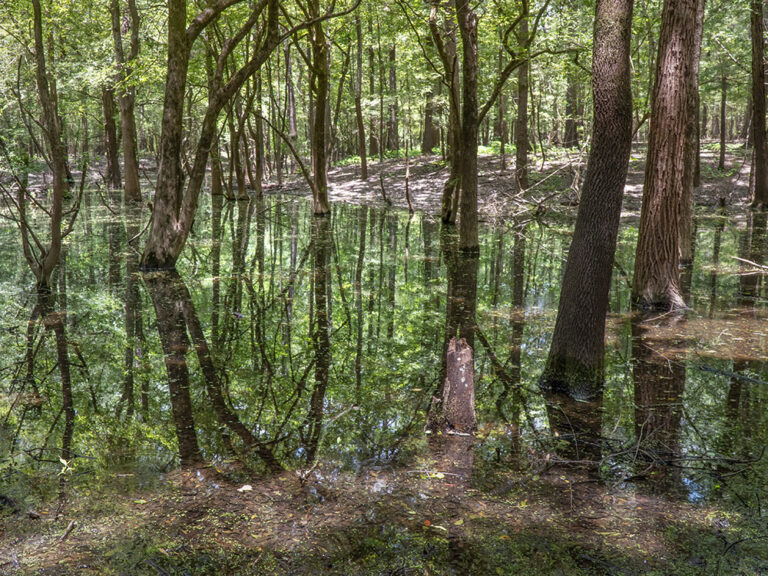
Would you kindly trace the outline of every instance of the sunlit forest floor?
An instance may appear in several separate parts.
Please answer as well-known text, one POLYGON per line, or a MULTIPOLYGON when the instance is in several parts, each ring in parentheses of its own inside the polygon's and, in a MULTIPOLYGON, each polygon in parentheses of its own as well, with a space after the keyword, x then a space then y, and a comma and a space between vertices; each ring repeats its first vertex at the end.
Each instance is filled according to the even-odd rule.
MULTIPOLYGON (((532 156, 530 167, 530 188, 521 194, 514 180, 514 154, 508 155, 503 171, 499 155, 480 155, 479 160, 479 207, 485 222, 494 223, 506 219, 513 215, 522 220, 527 216, 541 216, 542 212, 567 210, 578 204, 578 190, 586 172, 586 155, 578 149, 553 149, 543 156, 539 153, 532 156)), ((409 191, 414 209, 433 214, 439 212, 443 185, 449 174, 449 169, 439 156, 417 156, 409 160, 408 167, 403 159, 392 159, 370 163, 368 181, 361 181, 359 165, 337 166, 329 174, 331 196, 333 200, 352 203, 387 204, 404 209, 408 208, 405 190, 406 171, 409 175, 409 191)), ((715 206, 722 200, 725 204, 744 203, 748 198, 750 164, 742 145, 735 143, 728 146, 724 171, 718 170, 718 143, 703 142, 701 156, 701 172, 702 186, 697 190, 696 201, 698 206, 715 206)), ((634 145, 624 201, 624 216, 639 215, 644 173, 645 145, 634 145)), ((302 179, 292 178, 280 187, 270 186, 271 191, 280 190, 304 195, 309 193, 302 179)))
MULTIPOLYGON (((399 457, 351 469, 321 459, 314 467, 267 475, 247 469, 241 463, 216 459, 205 467, 166 471, 148 479, 131 470, 104 470, 85 478, 64 467, 46 501, 31 509, 5 498, 0 484, 0 574, 277 575, 331 574, 346 575, 640 575, 768 574, 768 535, 760 494, 765 490, 765 478, 749 476, 757 459, 729 457, 705 462, 729 478, 746 479, 746 503, 718 502, 719 485, 711 486, 707 499, 682 490, 690 479, 682 470, 700 463, 682 458, 665 467, 643 459, 641 452, 604 455, 601 471, 594 468, 597 460, 583 454, 569 455, 556 436, 517 447, 518 459, 497 448, 517 435, 508 424, 484 422, 475 437, 430 437, 417 430, 392 449, 399 457)), ((577 199, 574 182, 583 179, 584 157, 565 151, 532 161, 532 188, 520 195, 509 168, 501 174, 498 157, 481 156, 480 199, 484 222, 503 225, 513 214, 517 223, 575 214, 577 199)), ((718 318, 693 317, 682 326, 673 322, 648 328, 656 353, 671 362, 684 363, 689 343, 703 361, 741 358, 757 363, 764 357, 764 307, 746 319, 727 310, 718 318), (663 347, 684 339, 687 345, 663 347)), ((333 168, 331 195, 333 202, 380 206, 387 200, 397 208, 406 208, 403 159, 372 165, 368 183, 358 181, 355 166, 333 168)), ((702 188, 695 198, 699 206, 735 205, 733 212, 746 211, 750 167, 739 147, 730 148, 724 173, 717 170, 715 146, 705 145, 702 158, 702 188)), ((448 174, 437 156, 411 159, 409 187, 415 209, 431 214, 438 213, 442 184, 448 174)), ((638 147, 633 153, 624 206, 624 220, 639 218, 644 150, 638 147)), ((266 193, 307 195, 301 180, 291 180, 281 187, 269 186, 266 193)), ((618 348, 616 326, 629 321, 618 312, 609 318, 610 348, 618 348)), ((546 354, 545 338, 538 338, 531 353, 539 358, 546 354)), ((482 309, 483 320, 513 313, 482 309)), ((553 316, 554 309, 536 313, 553 316)))

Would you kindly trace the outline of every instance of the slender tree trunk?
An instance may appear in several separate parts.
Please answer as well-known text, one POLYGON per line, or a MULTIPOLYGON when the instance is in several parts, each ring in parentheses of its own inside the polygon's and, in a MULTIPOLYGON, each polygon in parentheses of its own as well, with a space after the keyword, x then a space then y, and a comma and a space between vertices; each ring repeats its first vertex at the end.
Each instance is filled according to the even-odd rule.
POLYGON ((728 82, 726 72, 726 66, 724 60, 721 63, 721 93, 719 131, 719 152, 718 169, 722 172, 725 168, 725 158, 727 131, 726 116, 727 90, 728 82))
POLYGON ((477 201, 478 177, 477 157, 478 147, 478 18, 470 5, 470 0, 458 0, 456 9, 458 24, 462 39, 462 109, 460 174, 461 188, 459 234, 459 248, 463 251, 479 251, 477 201))
POLYGON ((702 106, 701 119, 701 131, 700 133, 701 139, 708 139, 708 125, 709 121, 708 112, 709 111, 707 103, 703 102, 702 106))
POLYGON ((653 96, 648 152, 639 233, 634 272, 633 301, 641 307, 664 309, 677 309, 685 306, 680 290, 679 277, 679 238, 681 194, 685 167, 685 147, 688 103, 691 84, 689 80, 695 57, 695 40, 700 0, 665 0, 663 9, 656 77, 653 96))
POLYGON ((437 108, 435 105, 435 92, 431 90, 426 95, 425 101, 424 118, 424 122, 421 146, 421 150, 422 154, 432 154, 433 149, 439 145, 440 136, 439 133, 439 128, 435 121, 435 116, 437 113, 437 108))
POLYGON ((753 207, 764 209, 768 208, 768 143, 766 139, 766 105, 765 70, 763 0, 752 0, 751 5, 752 66, 752 90, 751 97, 753 105, 752 116, 752 137, 754 145, 754 161, 752 167, 754 174, 754 194, 752 200, 753 207))
POLYGON ((361 167, 361 180, 367 180, 368 174, 366 147, 365 127, 362 110, 362 75, 363 53, 363 41, 361 20, 359 14, 356 14, 355 23, 357 45, 356 62, 355 93, 355 109, 358 139, 358 152, 360 157, 361 167))
POLYGON ((107 167, 107 181, 110 187, 114 189, 119 189, 121 185, 121 181, 119 157, 119 146, 117 132, 115 122, 115 110, 114 93, 112 88, 102 87, 102 105, 104 116, 104 124, 106 151, 107 167))
POLYGON ((566 99, 566 109, 565 132, 563 143, 564 148, 576 148, 579 146, 576 115, 577 113, 577 88, 573 76, 569 75, 567 80, 566 99))
MULTIPOLYGON (((373 41, 374 35, 373 31, 372 16, 368 21, 368 35, 370 43, 368 47, 369 96, 372 100, 376 93, 375 80, 376 75, 375 60, 375 50, 373 46, 373 41)), ((369 153, 371 157, 375 157, 379 155, 379 151, 380 145, 377 134, 377 127, 378 121, 375 114, 371 114, 369 121, 369 153)))
POLYGON ((632 129, 632 105, 630 59, 630 47, 633 0, 598 0, 595 13, 592 79, 594 119, 591 149, 572 242, 565 270, 556 325, 546 367, 540 383, 547 389, 583 399, 590 399, 601 389, 604 379, 605 324, 623 195, 631 149, 632 129))
POLYGON ((132 73, 140 49, 139 36, 139 16, 135 0, 127 0, 129 18, 123 21, 121 17, 120 0, 110 0, 110 8, 114 49, 117 69, 117 78, 119 86, 119 103, 121 124, 124 172, 124 199, 128 202, 141 202, 137 142, 137 132, 135 114, 135 89, 129 77, 132 73), (122 40, 122 34, 126 31, 126 25, 130 30, 130 49, 128 61, 126 62, 122 40))
POLYGON ((391 151, 398 151, 400 146, 399 139, 398 112, 398 102, 396 64, 396 49, 394 44, 391 44, 388 57, 389 61, 389 95, 390 99, 389 108, 389 117, 387 127, 387 149, 391 151))
MULTIPOLYGON (((330 79, 329 75, 330 67, 328 47, 323 28, 322 22, 318 21, 310 29, 312 61, 312 74, 311 89, 314 96, 314 108, 312 132, 313 201, 313 214, 318 215, 324 215, 330 213, 330 206, 328 196, 327 165, 327 147, 328 139, 327 126, 328 100, 330 79)), ((311 0, 309 4, 311 19, 319 18, 321 14, 319 0, 311 0)))
MULTIPOLYGON (((516 149, 515 170, 515 182, 519 191, 525 191, 528 187, 528 154, 530 145, 528 133, 528 104, 529 74, 530 66, 529 62, 525 62, 518 68, 517 79, 517 116, 515 124, 515 145, 516 149)), ((523 5, 525 11, 522 15, 522 21, 518 24, 517 35, 518 46, 525 46, 528 42, 528 21, 529 17, 527 0, 523 5)))
MULTIPOLYGON (((58 263, 62 248, 63 199, 69 188, 67 157, 67 149, 62 137, 62 131, 57 102, 55 77, 49 76, 46 64, 46 58, 52 59, 52 44, 46 51, 43 40, 42 12, 39 0, 33 0, 33 31, 35 48, 36 80, 42 111, 45 141, 49 150, 53 172, 53 194, 50 212, 50 243, 39 259, 33 258, 28 245, 27 228, 22 231, 25 255, 35 275, 39 291, 46 291, 50 289, 51 274, 58 263)), ((24 215, 20 213, 21 221, 25 222, 24 215)), ((22 198, 19 203, 25 203, 27 198, 22 198)))

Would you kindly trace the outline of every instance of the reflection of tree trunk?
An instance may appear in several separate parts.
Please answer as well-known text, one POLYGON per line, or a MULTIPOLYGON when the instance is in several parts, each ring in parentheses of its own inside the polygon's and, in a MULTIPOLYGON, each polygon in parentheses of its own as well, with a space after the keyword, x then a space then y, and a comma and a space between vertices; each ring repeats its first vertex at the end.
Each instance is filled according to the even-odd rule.
POLYGON ((712 260, 712 269, 710 273, 710 301, 708 318, 713 318, 714 313, 717 303, 717 287, 718 269, 720 256, 722 235, 725 225, 727 214, 724 203, 722 203, 714 235, 713 255, 712 260))
POLYGON ((365 255, 367 219, 368 211, 367 207, 361 207, 359 210, 359 247, 358 256, 355 273, 355 302, 357 317, 357 337, 355 361, 355 367, 356 389, 359 394, 362 384, 362 364, 363 342, 363 322, 362 281, 362 276, 365 255))
MULTIPOLYGON (((747 217, 747 225, 740 243, 740 257, 749 260, 758 264, 762 264, 765 258, 768 245, 768 239, 766 235, 767 216, 765 212, 748 212, 747 217)), ((747 273, 739 276, 739 305, 752 308, 759 296, 764 276, 761 274, 747 273)))
POLYGON ((522 399, 518 391, 521 380, 522 347, 525 323, 524 293, 526 237, 524 230, 516 233, 514 242, 512 268, 513 288, 510 315, 512 330, 510 345, 511 351, 505 372, 508 377, 501 377, 503 389, 496 401, 497 414, 507 423, 512 441, 512 455, 513 461, 517 462, 520 454, 520 420, 522 399), (510 414, 504 410, 511 394, 512 396, 512 405, 510 414))
MULTIPOLYGON (((137 360, 143 357, 143 327, 141 298, 139 290, 138 273, 139 258, 138 253, 133 246, 129 246, 125 264, 125 321, 126 339, 123 390, 116 412, 118 418, 125 405, 126 414, 129 418, 133 415, 135 406, 135 367, 137 360)), ((138 234, 140 218, 139 212, 129 207, 127 216, 126 231, 128 238, 133 238, 138 234)), ((146 394, 142 391, 142 411, 146 417, 148 405, 146 394)))
MULTIPOLYGON (((446 496, 444 500, 447 504, 447 517, 448 562, 454 574, 467 574, 474 573, 473 568, 477 561, 471 553, 466 542, 467 538, 464 526, 457 522, 462 516, 458 505, 466 496, 468 490, 472 488, 472 479, 474 464, 474 445, 476 440, 473 436, 439 435, 432 434, 428 440, 429 452, 434 461, 434 468, 445 475, 443 487, 446 496)), ((485 570, 476 573, 489 573, 485 570)))
POLYGON ((143 275, 154 306, 166 366, 171 404, 180 457, 182 465, 192 465, 202 460, 196 434, 190 390, 189 372, 186 360, 189 343, 178 289, 178 276, 161 273, 143 275))
POLYGON ((635 408, 635 432, 640 452, 652 464, 668 464, 680 455, 681 446, 682 402, 686 381, 686 372, 685 359, 673 350, 679 343, 652 339, 637 318, 632 324, 632 348, 635 408), (673 353, 678 357, 668 357, 673 353))
POLYGON ((221 380, 188 290, 178 273, 173 272, 144 275, 155 308, 158 328, 165 355, 166 368, 169 376, 169 387, 182 464, 190 464, 201 460, 195 431, 189 390, 190 386, 186 356, 190 343, 188 332, 192 340, 210 401, 218 421, 238 435, 247 450, 253 450, 261 457, 270 471, 282 469, 269 448, 244 425, 226 401, 221 380))
POLYGON ((589 466, 592 472, 596 472, 602 457, 601 452, 601 430, 602 422, 603 390, 602 386, 592 391, 589 401, 578 401, 565 394, 555 392, 546 394, 547 404, 547 412, 552 433, 566 442, 566 447, 561 453, 564 459, 589 466))
POLYGON ((304 436, 307 462, 311 464, 315 460, 321 435, 324 412, 324 401, 328 383, 331 358, 330 339, 330 325, 328 315, 328 291, 332 283, 330 279, 331 234, 329 217, 312 219, 313 285, 314 322, 312 329, 312 341, 315 358, 315 381, 306 422, 308 428, 304 436))

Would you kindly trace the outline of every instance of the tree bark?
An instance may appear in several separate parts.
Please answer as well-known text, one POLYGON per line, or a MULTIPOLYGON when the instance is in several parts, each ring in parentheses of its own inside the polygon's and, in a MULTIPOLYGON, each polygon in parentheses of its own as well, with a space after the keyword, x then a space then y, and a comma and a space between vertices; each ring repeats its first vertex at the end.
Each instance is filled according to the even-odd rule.
POLYGON ((720 105, 719 128, 718 132, 719 138, 719 150, 718 169, 722 172, 725 168, 725 158, 727 131, 726 116, 727 93, 728 81, 726 73, 726 66, 724 60, 721 64, 721 100, 720 105))
POLYGON ((477 167, 478 131, 478 18, 470 5, 470 0, 457 0, 456 14, 462 41, 462 96, 460 177, 461 187, 459 233, 459 249, 463 251, 479 251, 477 201, 478 176, 477 167))
POLYGON ((367 180, 368 174, 365 129, 362 110, 362 74, 363 52, 363 41, 361 20, 359 14, 356 14, 355 21, 356 36, 357 42, 356 65, 355 92, 355 109, 358 138, 358 152, 360 157, 361 169, 361 180, 367 180))
POLYGON ((594 118, 592 142, 573 238, 565 270, 553 340, 541 384, 545 389, 586 400, 598 394, 604 379, 605 324, 624 188, 631 149, 632 127, 632 105, 630 59, 630 47, 633 0, 598 0, 595 13, 592 79, 594 118))
POLYGON ((389 62, 389 95, 390 99, 389 108, 389 117, 387 127, 387 149, 391 151, 398 151, 400 146, 399 139, 398 106, 397 79, 396 54, 396 48, 393 43, 390 47, 388 56, 389 62))
POLYGON ((692 265, 694 254, 694 189, 696 184, 698 148, 699 71, 704 13, 704 0, 699 0, 694 39, 695 44, 693 65, 689 74, 689 90, 686 115, 684 172, 682 184, 680 230, 680 264, 685 267, 692 265))
POLYGON ((689 80, 695 58, 695 40, 700 0, 665 0, 662 16, 656 79, 654 87, 647 161, 633 284, 633 302, 640 307, 670 310, 685 307, 679 284, 679 236, 681 195, 685 165, 685 146, 688 102, 691 85, 689 80))
MULTIPOLYGON (((69 189, 68 180, 67 150, 62 138, 62 132, 55 90, 55 79, 49 76, 45 60, 52 57, 50 53, 52 46, 46 51, 43 40, 42 13, 40 0, 33 0, 33 29, 36 71, 36 80, 43 117, 44 135, 50 154, 53 173, 53 194, 50 212, 50 243, 38 259, 33 257, 28 244, 28 230, 24 227, 22 231, 25 256, 36 277, 38 291, 49 291, 51 274, 58 263, 62 248, 63 198, 69 189)), ((23 226, 27 225, 24 213, 19 214, 23 226)), ((20 198, 20 211, 23 210, 22 203, 26 203, 26 198, 20 198)))
POLYGON ((104 117, 104 125, 107 166, 107 171, 106 178, 110 187, 114 189, 119 189, 121 185, 120 167, 119 158, 119 147, 116 127, 114 118, 115 112, 114 91, 110 88, 102 87, 102 106, 104 117))
POLYGON ((118 96, 121 125, 124 171, 124 201, 136 203, 141 201, 137 144, 137 133, 135 115, 135 88, 129 80, 135 62, 139 54, 139 16, 135 0, 127 0, 129 19, 125 23, 121 22, 120 0, 110 0, 110 8, 113 40, 117 70, 118 96), (128 62, 126 62, 122 40, 126 24, 130 29, 130 50, 128 62))
MULTIPOLYGON (((529 72, 530 68, 529 63, 525 62, 518 68, 517 79, 517 115, 515 123, 515 168, 514 172, 517 189, 522 192, 528 188, 528 153, 530 145, 528 133, 528 126, 529 122, 528 111, 529 72)), ((518 46, 524 46, 528 44, 529 24, 528 4, 526 0, 523 4, 524 11, 517 33, 518 46)))
POLYGON ((752 206, 757 208, 764 209, 768 208, 768 143, 766 139, 766 102, 765 77, 763 0, 752 0, 751 5, 752 66, 752 89, 751 98, 753 107, 752 114, 752 135, 754 147, 754 161, 752 167, 754 174, 754 194, 752 200, 752 206))
POLYGON ((569 75, 567 80, 566 97, 566 109, 565 132, 563 142, 564 148, 578 148, 579 144, 578 135, 576 113, 577 115, 577 87, 573 76, 569 75))
MULTIPOLYGON (((328 99, 330 80, 330 76, 328 47, 323 29, 322 22, 318 21, 310 29, 312 64, 311 89, 314 96, 314 109, 312 129, 313 202, 313 214, 318 215, 324 215, 330 213, 330 206, 328 196, 327 165, 327 146, 328 138, 327 127, 328 99)), ((321 16, 319 0, 312 0, 309 4, 309 13, 311 18, 315 19, 321 16)))

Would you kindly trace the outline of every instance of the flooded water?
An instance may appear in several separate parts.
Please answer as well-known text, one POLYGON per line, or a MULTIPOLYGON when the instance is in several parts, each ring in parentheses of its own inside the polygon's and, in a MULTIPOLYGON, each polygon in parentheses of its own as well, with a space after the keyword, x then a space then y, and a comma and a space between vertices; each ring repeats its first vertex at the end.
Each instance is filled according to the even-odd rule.
MULTIPOLYGON (((629 295, 637 222, 623 221, 610 299, 605 387, 584 399, 542 395, 536 383, 546 360, 572 224, 567 218, 483 228, 480 256, 469 258, 458 253, 454 234, 429 217, 363 206, 336 205, 330 218, 313 219, 305 200, 275 196, 260 202, 210 202, 202 208, 177 273, 141 274, 135 241, 142 228, 138 215, 117 218, 105 207, 89 206, 69 239, 52 298, 39 298, 19 245, 17 231, 6 221, 0 231, 0 495, 18 508, 44 507, 58 498, 83 496, 95 483, 116 486, 121 492, 151 488, 180 462, 202 460, 226 471, 236 457, 246 460, 250 472, 230 470, 236 481, 287 468, 311 484, 329 478, 354 478, 371 495, 411 493, 410 477, 441 477, 457 499, 527 490, 533 495, 553 489, 550 480, 577 474, 580 483, 677 504, 708 506, 749 519, 750 540, 760 540, 768 501, 768 467, 764 453, 768 434, 768 306, 765 271, 749 263, 764 264, 768 245, 765 215, 747 215, 739 207, 698 213, 694 267, 683 272, 688 311, 681 315, 640 316, 631 311, 629 295), (474 376, 478 431, 475 438, 438 438, 424 433, 427 414, 446 374, 445 352, 451 336, 464 336, 474 351, 474 376)), ((376 541, 425 548, 425 542, 410 542, 385 519, 374 522, 376 541)), ((757 548, 751 566, 766 566, 765 550, 757 548)))

